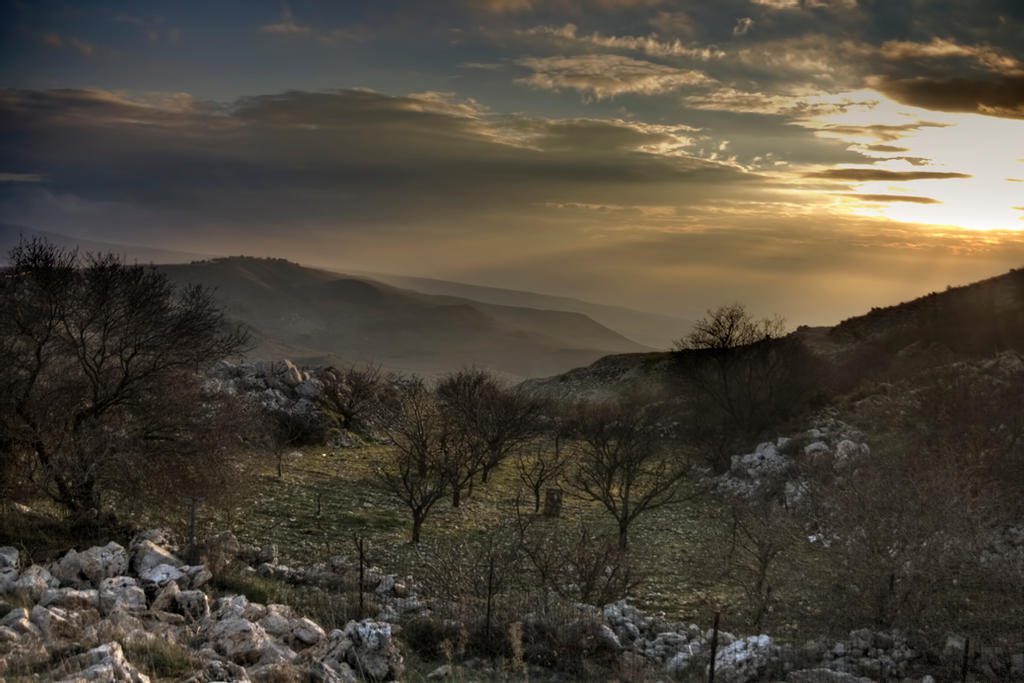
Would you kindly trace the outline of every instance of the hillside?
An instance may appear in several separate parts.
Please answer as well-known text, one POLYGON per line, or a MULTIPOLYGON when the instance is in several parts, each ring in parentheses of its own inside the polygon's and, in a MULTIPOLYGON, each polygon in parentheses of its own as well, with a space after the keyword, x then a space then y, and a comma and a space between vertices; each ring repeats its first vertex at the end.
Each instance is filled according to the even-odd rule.
POLYGON ((532 292, 480 286, 435 279, 374 273, 358 273, 377 281, 427 294, 444 295, 471 299, 480 302, 510 306, 573 312, 585 315, 602 325, 609 327, 642 344, 655 348, 666 348, 676 339, 680 338, 692 325, 692 321, 681 318, 635 310, 628 308, 594 303, 568 297, 553 296, 532 292))
MULTIPOLYGON (((789 334, 788 339, 799 342, 813 355, 826 363, 838 381, 846 383, 865 378, 889 378, 966 358, 990 355, 1005 350, 1024 351, 1024 270, 1016 269, 1002 275, 967 285, 931 293, 908 302, 873 309, 866 314, 848 319, 833 327, 801 327, 789 334)), ((530 381, 528 385, 544 393, 598 397, 624 391, 636 391, 669 381, 673 366, 671 353, 640 353, 610 356, 560 375, 530 381)))
POLYGON ((229 316, 252 327, 256 346, 253 357, 286 355, 307 364, 335 364, 351 362, 377 362, 392 370, 430 375, 475 364, 518 378, 557 373, 612 353, 645 351, 644 347, 578 313, 488 304, 457 297, 426 295, 377 282, 304 267, 284 260, 236 257, 161 267, 176 283, 194 282, 213 288, 229 316))

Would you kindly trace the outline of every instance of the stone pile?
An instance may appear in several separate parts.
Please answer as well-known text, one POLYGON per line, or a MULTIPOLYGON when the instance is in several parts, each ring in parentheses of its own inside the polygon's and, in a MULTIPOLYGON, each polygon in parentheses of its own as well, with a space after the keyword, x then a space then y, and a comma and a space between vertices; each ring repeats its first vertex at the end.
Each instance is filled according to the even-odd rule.
POLYGON ((285 605, 251 603, 243 596, 227 596, 211 601, 205 589, 212 576, 204 565, 188 565, 179 559, 165 534, 155 530, 135 537, 127 549, 116 543, 69 552, 48 565, 21 566, 17 549, 0 547, 0 678, 47 670, 54 678, 67 681, 128 681, 136 683, 150 680, 125 655, 134 648, 162 647, 186 652, 194 672, 186 679, 194 683, 218 680, 245 681, 249 680, 384 681, 400 679, 405 667, 389 623, 375 620, 354 621, 330 633, 285 605))

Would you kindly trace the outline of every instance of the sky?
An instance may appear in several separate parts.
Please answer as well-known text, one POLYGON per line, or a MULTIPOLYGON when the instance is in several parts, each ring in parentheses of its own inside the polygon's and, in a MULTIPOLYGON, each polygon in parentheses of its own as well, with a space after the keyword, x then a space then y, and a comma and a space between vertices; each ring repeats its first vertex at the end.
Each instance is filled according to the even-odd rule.
POLYGON ((791 324, 823 324, 1024 265, 1024 2, 1009 0, 382 0, 25 2, 0 1, 0 221, 87 239, 216 254, 271 255, 336 269, 424 276, 569 296, 687 317, 738 300, 758 314, 781 313, 791 324))

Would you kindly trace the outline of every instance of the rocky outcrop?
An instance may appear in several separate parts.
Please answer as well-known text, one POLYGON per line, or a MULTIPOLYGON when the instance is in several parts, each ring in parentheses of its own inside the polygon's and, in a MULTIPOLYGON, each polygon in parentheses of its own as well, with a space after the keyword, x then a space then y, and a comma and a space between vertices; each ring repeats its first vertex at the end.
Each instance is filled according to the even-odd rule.
MULTIPOLYGON (((0 562, 8 580, 0 586, 0 596, 31 603, 29 607, 15 607, 0 616, 0 679, 49 670, 52 680, 141 682, 150 680, 129 658, 133 648, 170 647, 189 653, 190 681, 247 680, 388 681, 400 678, 405 666, 390 623, 374 620, 354 621, 328 634, 317 622, 295 613, 289 606, 253 604, 243 596, 222 597, 213 604, 201 587, 210 577, 205 567, 184 565, 176 555, 176 548, 160 545, 161 535, 152 532, 131 542, 129 551, 115 543, 67 553, 50 565, 57 575, 40 565, 31 565, 21 572, 17 550, 0 547, 0 562)), ((344 571, 347 563, 338 558, 334 564, 344 571)), ((309 575, 329 570, 325 564, 309 575)), ((270 560, 276 553, 267 552, 261 556, 270 560)))

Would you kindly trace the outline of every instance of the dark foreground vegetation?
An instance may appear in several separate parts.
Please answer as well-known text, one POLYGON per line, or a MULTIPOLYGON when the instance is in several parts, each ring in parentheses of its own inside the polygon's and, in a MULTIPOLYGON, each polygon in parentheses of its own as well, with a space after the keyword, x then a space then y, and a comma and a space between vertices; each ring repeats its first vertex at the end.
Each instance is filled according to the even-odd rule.
MULTIPOLYGON (((453 675, 466 663, 480 676, 704 680, 710 664, 711 623, 738 635, 770 634, 766 641, 737 641, 758 665, 742 669, 732 635, 723 634, 723 680, 857 680, 841 674, 896 680, 925 674, 995 680, 1024 677, 1024 502, 1024 272, 846 321, 834 329, 785 332, 781 320, 756 320, 739 304, 712 310, 670 354, 619 359, 625 369, 610 380, 600 364, 564 379, 508 386, 486 371, 464 368, 430 383, 368 366, 303 370, 287 362, 239 363, 247 334, 227 324, 203 288, 174 289, 160 273, 105 257, 84 260, 39 241, 18 247, 0 278, 0 481, 4 502, 0 540, 42 566, 72 547, 122 543, 149 526, 170 526, 179 537, 173 551, 213 574, 203 589, 214 596, 241 593, 258 603, 287 603, 328 630, 370 617, 393 624, 412 677, 447 662, 453 675), (837 678, 798 678, 796 670, 830 668, 837 678), (244 542, 234 548, 220 532, 230 527, 244 542), (193 539, 188 515, 198 509, 193 539)), ((150 673, 188 679, 196 662, 173 648, 146 656, 150 673)))

